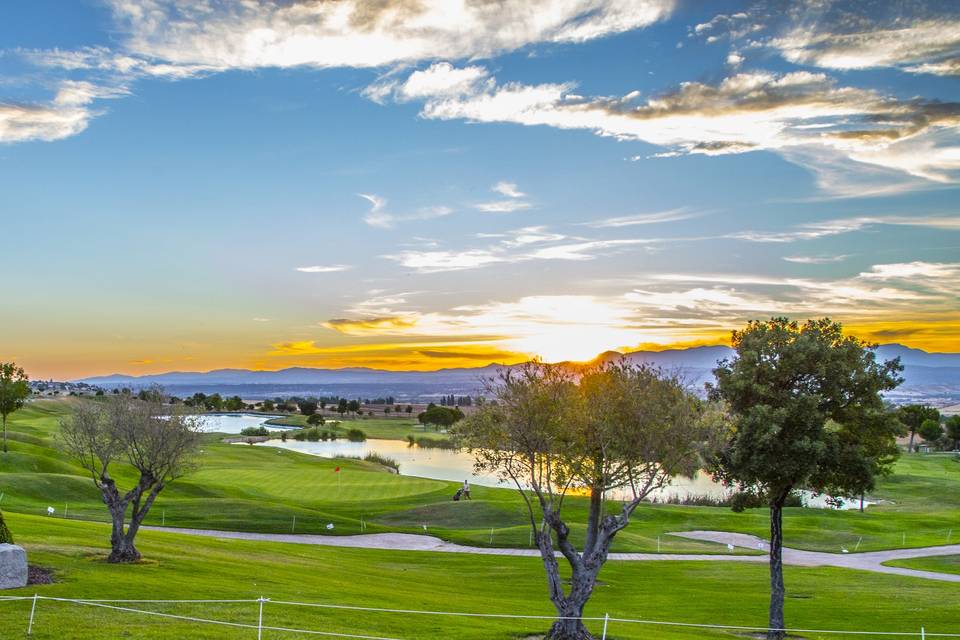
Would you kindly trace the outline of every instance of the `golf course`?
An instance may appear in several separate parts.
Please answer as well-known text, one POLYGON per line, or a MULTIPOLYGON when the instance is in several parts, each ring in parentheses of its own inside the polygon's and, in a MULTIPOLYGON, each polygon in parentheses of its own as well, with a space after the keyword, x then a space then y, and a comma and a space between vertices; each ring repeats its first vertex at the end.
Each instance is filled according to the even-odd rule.
MULTIPOLYGON (((99 599, 249 600, 264 596, 276 601, 400 609, 551 616, 539 558, 330 547, 190 536, 147 529, 137 538, 145 560, 128 566, 104 563, 109 544, 108 514, 89 475, 59 450, 59 421, 70 413, 74 399, 32 401, 9 421, 10 450, 0 467, 0 505, 17 542, 27 549, 32 564, 51 569, 55 583, 10 591, 3 595, 99 599)), ((145 525, 280 534, 425 533, 459 545, 531 548, 522 499, 515 490, 474 486, 472 500, 452 502, 455 483, 398 475, 375 463, 349 459, 327 459, 270 447, 224 444, 220 434, 206 434, 197 469, 169 485, 149 513, 145 525)), ((864 511, 787 508, 784 520, 785 547, 835 553, 946 545, 960 541, 960 465, 952 455, 905 455, 867 499, 875 503, 864 511)), ((763 625, 768 595, 764 562, 611 562, 604 569, 588 616, 741 626, 763 625)), ((787 608, 793 628, 951 632, 959 627, 960 584, 834 568, 789 567, 787 608)), ((471 618, 382 613, 271 604, 265 605, 268 626, 392 638, 518 638, 543 633, 546 621, 508 618, 471 618)), ((767 511, 657 504, 642 506, 628 528, 617 537, 612 551, 697 554, 762 553, 668 534, 696 530, 737 532, 766 537, 767 511)), ((36 638, 62 638, 65 630, 97 629, 101 637, 121 637, 136 616, 136 638, 246 638, 241 629, 41 599, 32 635, 36 638)), ((182 616, 256 624, 257 603, 230 603, 129 605, 182 616)), ((608 638, 695 638, 731 632, 612 621, 608 638)), ((17 636, 26 630, 32 600, 0 602, 0 627, 17 636)), ((956 555, 892 561, 893 566, 957 574, 956 555)), ((375 435, 404 439, 412 423, 376 424, 375 435)), ((571 498, 570 511, 586 510, 586 499, 571 498)), ((124 472, 114 472, 121 484, 134 480, 124 472)), ((268 637, 294 637, 273 629, 268 637)), ((810 632, 803 637, 834 637, 810 632)))

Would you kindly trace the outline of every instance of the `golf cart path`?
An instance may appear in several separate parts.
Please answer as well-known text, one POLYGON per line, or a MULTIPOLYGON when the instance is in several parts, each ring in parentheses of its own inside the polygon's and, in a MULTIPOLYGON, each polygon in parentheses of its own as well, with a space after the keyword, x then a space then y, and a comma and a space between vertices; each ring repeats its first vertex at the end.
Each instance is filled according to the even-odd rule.
MULTIPOLYGON (((429 535, 390 533, 338 536, 300 534, 276 534, 143 526, 147 530, 216 538, 302 544, 338 547, 406 551, 424 551, 522 557, 539 557, 539 550, 533 549, 489 548, 468 546, 451 543, 429 535)), ((922 557, 960 554, 960 544, 943 546, 842 554, 806 551, 783 548, 783 560, 785 564, 813 567, 828 566, 861 570, 960 583, 960 575, 883 566, 886 561, 922 557)), ((714 561, 766 563, 769 559, 764 555, 620 553, 609 553, 609 559, 616 561, 714 561)), ((690 539, 712 542, 756 550, 768 550, 767 542, 751 535, 713 531, 691 531, 667 534, 690 539)))

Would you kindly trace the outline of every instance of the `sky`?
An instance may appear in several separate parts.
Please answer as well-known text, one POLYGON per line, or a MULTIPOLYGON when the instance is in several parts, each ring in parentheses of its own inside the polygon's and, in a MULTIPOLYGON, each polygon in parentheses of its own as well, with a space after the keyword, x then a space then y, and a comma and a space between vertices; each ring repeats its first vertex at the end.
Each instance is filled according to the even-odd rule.
POLYGON ((526 360, 585 360, 602 351, 726 343, 732 330, 755 318, 831 316, 864 340, 960 352, 960 5, 954 2, 699 2, 692 0, 247 0, 34 0, 0 7, 0 360, 16 360, 35 378, 74 378, 96 374, 300 366, 434 369, 526 360))

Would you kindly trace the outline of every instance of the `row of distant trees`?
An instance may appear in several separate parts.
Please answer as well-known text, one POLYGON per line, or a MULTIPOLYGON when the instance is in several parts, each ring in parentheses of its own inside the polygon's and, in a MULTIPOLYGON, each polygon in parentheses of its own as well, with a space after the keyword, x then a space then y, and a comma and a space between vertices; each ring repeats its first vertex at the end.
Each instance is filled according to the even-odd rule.
POLYGON ((916 451, 915 439, 918 434, 928 445, 941 450, 960 449, 960 415, 955 415, 950 417, 942 416, 937 408, 925 405, 913 404, 900 407, 897 412, 897 417, 909 434, 908 451, 916 451))

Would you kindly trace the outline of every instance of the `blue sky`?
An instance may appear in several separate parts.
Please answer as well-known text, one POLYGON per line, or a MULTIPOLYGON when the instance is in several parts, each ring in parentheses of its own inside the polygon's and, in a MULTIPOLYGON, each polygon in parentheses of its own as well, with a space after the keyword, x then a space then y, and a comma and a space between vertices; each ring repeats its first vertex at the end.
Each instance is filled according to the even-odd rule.
POLYGON ((960 14, 953 3, 716 2, 641 0, 342 2, 91 1, 18 3, 0 9, 0 212, 5 238, 0 269, 12 286, 1 305, 0 359, 15 358, 39 376, 290 365, 434 368, 541 357, 581 359, 606 349, 719 342, 747 319, 784 313, 801 318, 829 313, 866 338, 954 352, 960 335, 960 228, 956 184, 960 171, 960 14))

